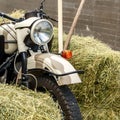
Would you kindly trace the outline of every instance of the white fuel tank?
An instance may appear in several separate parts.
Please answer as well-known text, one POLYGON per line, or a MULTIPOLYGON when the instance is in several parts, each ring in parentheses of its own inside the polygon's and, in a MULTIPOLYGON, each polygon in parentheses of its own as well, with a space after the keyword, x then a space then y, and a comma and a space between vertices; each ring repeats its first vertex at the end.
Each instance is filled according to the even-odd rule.
POLYGON ((0 35, 3 35, 5 40, 3 41, 5 42, 4 46, 5 44, 4 49, 5 47, 4 51, 6 54, 10 54, 14 52, 17 48, 16 31, 15 33, 15 31, 14 24, 10 23, 6 24, 6 23, 2 25, 0 25, 0 35))

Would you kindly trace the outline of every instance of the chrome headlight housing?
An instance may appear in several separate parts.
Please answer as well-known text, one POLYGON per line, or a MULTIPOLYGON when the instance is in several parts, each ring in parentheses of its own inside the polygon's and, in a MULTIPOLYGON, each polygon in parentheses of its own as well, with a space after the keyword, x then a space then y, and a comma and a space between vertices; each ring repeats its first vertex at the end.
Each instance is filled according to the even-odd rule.
POLYGON ((39 45, 43 45, 47 43, 52 39, 53 33, 53 26, 51 22, 45 19, 42 19, 37 21, 32 25, 31 29, 31 33, 30 33, 32 41, 36 44, 39 45))

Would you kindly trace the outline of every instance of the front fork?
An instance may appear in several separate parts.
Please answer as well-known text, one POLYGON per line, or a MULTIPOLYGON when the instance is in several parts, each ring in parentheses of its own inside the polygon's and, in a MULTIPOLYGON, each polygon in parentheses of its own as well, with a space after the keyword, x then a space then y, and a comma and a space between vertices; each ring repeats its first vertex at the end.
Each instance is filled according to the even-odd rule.
POLYGON ((27 52, 22 52, 21 54, 20 52, 20 56, 22 65, 22 79, 21 77, 22 81, 21 79, 22 83, 21 84, 27 87, 29 87, 28 82, 28 78, 26 74, 27 74, 27 52))

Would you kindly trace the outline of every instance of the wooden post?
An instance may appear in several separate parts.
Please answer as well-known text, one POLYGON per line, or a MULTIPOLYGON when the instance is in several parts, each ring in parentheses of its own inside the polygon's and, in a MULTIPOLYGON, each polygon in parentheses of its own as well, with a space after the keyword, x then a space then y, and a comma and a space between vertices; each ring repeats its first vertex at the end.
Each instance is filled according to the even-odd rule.
POLYGON ((77 23, 78 19, 80 15, 84 4, 86 0, 81 0, 81 2, 78 9, 73 22, 70 30, 68 35, 64 46, 64 50, 66 50, 68 47, 70 41, 75 27, 77 23))
POLYGON ((58 44, 59 48, 58 46, 59 50, 59 54, 60 53, 63 51, 63 9, 62 0, 58 0, 58 44))

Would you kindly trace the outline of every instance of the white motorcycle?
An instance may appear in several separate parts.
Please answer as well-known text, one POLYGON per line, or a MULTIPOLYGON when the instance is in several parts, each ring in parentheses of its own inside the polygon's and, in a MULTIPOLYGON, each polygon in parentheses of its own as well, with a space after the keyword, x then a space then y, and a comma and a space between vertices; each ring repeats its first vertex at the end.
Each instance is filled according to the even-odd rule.
POLYGON ((24 18, 16 19, 11 17, 4 13, 0 13, 1 18, 6 18, 12 21, 8 23, 2 23, 0 26, 0 78, 1 76, 0 82, 9 84, 14 83, 19 85, 23 85, 29 88, 30 89, 35 90, 38 92, 47 92, 49 91, 51 97, 53 98, 54 102, 58 102, 59 106, 58 109, 60 109, 62 116, 62 120, 82 120, 79 107, 77 101, 71 91, 68 87, 67 85, 78 83, 82 82, 81 81, 78 75, 78 73, 82 74, 84 72, 80 70, 77 71, 66 59, 65 59, 59 54, 53 54, 49 52, 50 47, 49 44, 51 43, 53 36, 53 26, 51 22, 47 20, 50 19, 55 21, 55 20, 46 15, 43 11, 43 4, 44 0, 41 3, 40 9, 25 13, 25 17, 24 18))

